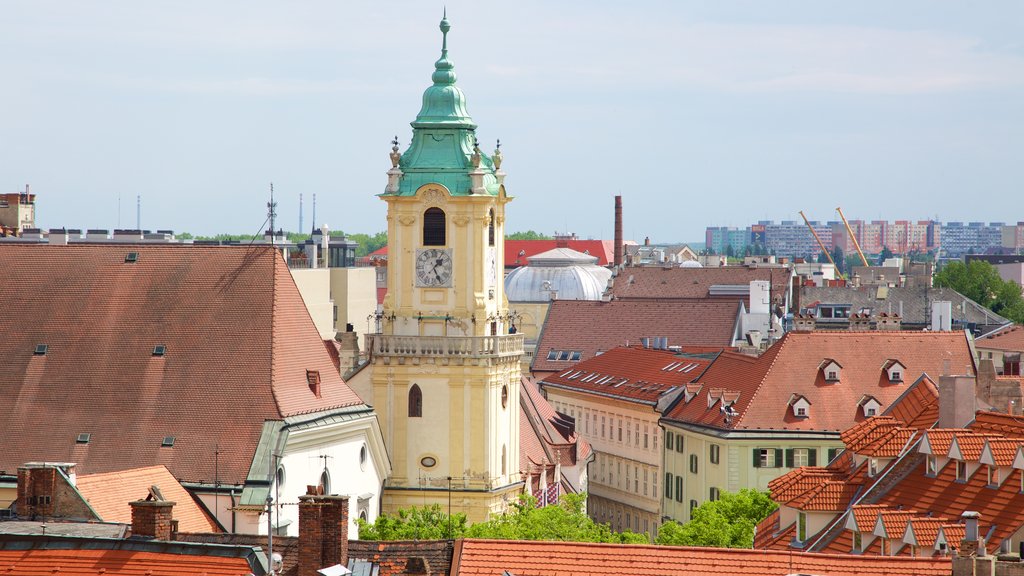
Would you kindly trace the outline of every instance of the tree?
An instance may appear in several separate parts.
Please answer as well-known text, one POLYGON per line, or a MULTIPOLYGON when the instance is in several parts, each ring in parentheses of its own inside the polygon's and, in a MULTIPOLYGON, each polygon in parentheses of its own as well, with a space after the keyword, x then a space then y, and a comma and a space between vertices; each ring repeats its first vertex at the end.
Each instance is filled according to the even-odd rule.
POLYGON ((727 244, 725 250, 725 254, 727 257, 731 257, 735 256, 735 252, 733 247, 732 244, 727 244))
POLYGON ((498 539, 566 541, 620 543, 648 543, 646 535, 631 532, 613 533, 607 524, 598 524, 584 513, 586 494, 569 494, 563 496, 558 503, 538 508, 532 496, 522 495, 510 510, 487 521, 467 526, 465 514, 453 514, 451 518, 452 528, 448 529, 449 516, 437 505, 421 508, 400 509, 397 515, 381 515, 374 523, 358 520, 361 540, 446 539, 465 537, 498 539))
POLYGON ((552 237, 531 230, 523 232, 517 232, 509 234, 506 234, 506 239, 513 240, 550 240, 552 237))
POLYGON ((951 288, 975 302, 1017 323, 1024 323, 1024 298, 1021 293, 1021 287, 1013 281, 1004 281, 994 266, 987 262, 973 259, 969 264, 959 261, 950 262, 935 274, 933 281, 934 286, 951 288))
POLYGON ((831 252, 832 257, 837 269, 838 274, 845 274, 847 269, 846 265, 844 252, 840 246, 836 244, 831 252))
POLYGON ((359 527, 359 540, 420 540, 461 538, 465 532, 467 521, 465 514, 455 513, 450 516, 443 511, 438 504, 425 507, 413 507, 399 510, 397 515, 381 514, 372 524, 360 518, 357 520, 359 527))
POLYGON ((879 255, 878 261, 878 265, 882 266, 886 260, 893 257, 893 252, 885 245, 879 255))
POLYGON ((560 499, 559 503, 538 508, 535 500, 532 496, 522 495, 509 511, 485 522, 472 525, 466 532, 466 537, 500 539, 569 541, 617 543, 648 543, 646 535, 631 532, 613 533, 607 524, 598 524, 585 514, 584 507, 587 494, 566 494, 560 499))
POLYGON ((743 489, 735 493, 723 492, 718 500, 705 502, 693 510, 691 521, 685 524, 669 521, 660 526, 656 543, 664 545, 705 546, 736 548, 749 548, 753 545, 754 527, 777 508, 777 504, 771 500, 768 492, 752 489, 743 489))

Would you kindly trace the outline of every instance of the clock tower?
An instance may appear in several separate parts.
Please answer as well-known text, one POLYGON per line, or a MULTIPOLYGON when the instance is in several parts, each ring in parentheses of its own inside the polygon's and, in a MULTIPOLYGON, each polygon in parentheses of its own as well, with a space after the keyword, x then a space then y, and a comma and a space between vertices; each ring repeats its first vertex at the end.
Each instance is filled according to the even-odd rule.
POLYGON ((368 335, 368 350, 372 367, 372 401, 378 413, 391 456, 393 474, 385 483, 384 511, 436 503, 467 514, 471 522, 481 521, 513 501, 522 488, 519 470, 519 363, 523 348, 522 336, 514 333, 502 282, 505 206, 511 198, 505 192, 500 145, 490 157, 481 150, 463 92, 457 87, 454 66, 448 58, 447 37, 450 27, 446 18, 441 20, 442 50, 413 126, 412 140, 403 154, 395 138, 385 192, 379 196, 388 204, 388 292, 377 322, 377 333, 368 335))

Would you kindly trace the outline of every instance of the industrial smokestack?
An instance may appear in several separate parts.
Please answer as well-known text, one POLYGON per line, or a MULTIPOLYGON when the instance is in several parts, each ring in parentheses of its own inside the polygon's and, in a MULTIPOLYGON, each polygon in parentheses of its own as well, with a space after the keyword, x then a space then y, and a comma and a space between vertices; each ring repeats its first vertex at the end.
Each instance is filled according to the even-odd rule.
POLYGON ((614 260, 613 264, 617 267, 622 265, 623 259, 623 240, 622 199, 621 195, 615 195, 614 250, 614 260))

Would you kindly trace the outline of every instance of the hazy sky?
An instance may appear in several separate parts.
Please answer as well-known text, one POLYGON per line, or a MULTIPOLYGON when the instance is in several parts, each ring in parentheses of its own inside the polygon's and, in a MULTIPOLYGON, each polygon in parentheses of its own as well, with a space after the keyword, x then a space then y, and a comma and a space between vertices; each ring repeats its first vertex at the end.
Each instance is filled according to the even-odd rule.
MULTIPOLYGON (((450 54, 486 151, 500 137, 511 195, 507 230, 572 231, 583 237, 612 237, 613 195, 623 195, 627 237, 662 242, 703 239, 705 225, 744 225, 759 219, 798 219, 801 208, 813 219, 834 219, 837 204, 852 218, 1024 221, 1024 1, 766 1, 636 2, 515 0, 502 2, 448 0, 450 54)), ((282 227, 298 229, 299 193, 305 194, 305 228, 312 227, 312 194, 317 194, 317 220, 335 229, 369 233, 385 229, 385 203, 374 197, 385 188, 390 139, 396 134, 405 146, 440 47, 441 1, 116 1, 0 0, 3 16, 0 37, 0 192, 15 192, 28 183, 37 195, 40 227, 115 228, 120 194, 122 227, 135 227, 135 194, 142 194, 142 227, 201 233, 255 233, 263 222, 269 183, 274 181, 282 227)))

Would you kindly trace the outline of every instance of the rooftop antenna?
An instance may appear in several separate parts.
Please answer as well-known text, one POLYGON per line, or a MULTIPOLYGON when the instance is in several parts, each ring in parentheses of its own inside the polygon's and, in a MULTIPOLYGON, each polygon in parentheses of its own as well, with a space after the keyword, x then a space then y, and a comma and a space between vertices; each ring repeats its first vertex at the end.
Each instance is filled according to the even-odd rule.
POLYGON ((299 222, 298 229, 301 234, 304 229, 303 218, 303 196, 300 191, 299 198, 299 222))
POLYGON ((314 228, 315 228, 317 224, 316 217, 316 195, 317 194, 313 193, 312 204, 312 224, 314 228))
POLYGON ((137 195, 137 214, 136 229, 141 231, 141 195, 137 195))
POLYGON ((275 220, 277 215, 276 210, 277 203, 274 201, 273 194, 273 184, 271 181, 270 186, 270 200, 267 204, 268 213, 268 217, 270 225, 271 239, 271 244, 275 245, 275 220))

